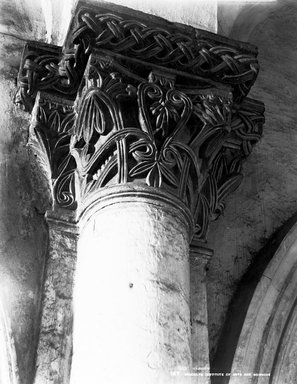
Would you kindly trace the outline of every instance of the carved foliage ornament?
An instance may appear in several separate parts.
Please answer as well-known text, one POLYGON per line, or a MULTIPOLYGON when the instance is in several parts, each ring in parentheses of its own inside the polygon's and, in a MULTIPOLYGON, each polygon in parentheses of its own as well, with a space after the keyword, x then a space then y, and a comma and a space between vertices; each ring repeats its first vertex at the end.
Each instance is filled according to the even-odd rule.
POLYGON ((242 178, 241 169, 243 159, 249 155, 253 146, 261 137, 264 120, 262 103, 244 97, 254 81, 258 68, 254 53, 240 52, 234 45, 225 47, 204 36, 198 37, 175 28, 174 32, 156 25, 152 26, 108 12, 88 13, 83 9, 78 12, 73 26, 74 32, 68 39, 63 52, 55 47, 39 46, 28 46, 24 52, 24 57, 20 71, 18 101, 24 103, 29 111, 37 91, 41 91, 34 110, 35 121, 32 128, 47 157, 51 175, 55 205, 74 210, 80 200, 84 202, 99 189, 111 184, 132 183, 145 183, 152 187, 161 188, 178 197, 189 207, 196 224, 196 237, 205 240, 210 220, 215 218, 222 212, 226 196, 237 188, 242 178))
POLYGON ((258 73, 259 67, 257 60, 254 54, 239 51, 237 47, 232 46, 216 41, 214 35, 199 33, 197 29, 195 34, 173 28, 167 28, 163 26, 149 26, 144 21, 125 19, 121 16, 109 13, 98 13, 83 9, 77 14, 72 43, 85 46, 85 50, 90 51, 94 48, 99 49, 105 49, 131 57, 171 68, 177 69, 212 79, 218 80, 223 83, 233 85, 236 90, 236 97, 245 96, 254 82, 258 73))
POLYGON ((94 49, 107 50, 164 67, 182 71, 214 80, 220 83, 230 85, 233 89, 233 99, 238 102, 247 95, 257 76, 259 69, 257 58, 257 51, 254 46, 241 43, 240 47, 232 41, 211 33, 186 26, 176 25, 155 17, 149 26, 144 15, 136 12, 132 15, 112 11, 107 6, 94 9, 83 7, 79 8, 73 21, 71 30, 63 48, 51 45, 38 43, 30 43, 30 48, 26 47, 23 56, 19 78, 19 90, 16 101, 24 106, 28 111, 32 110, 37 91, 53 91, 69 97, 75 96, 89 56, 94 49))
POLYGON ((30 135, 36 139, 29 142, 40 162, 46 159, 46 164, 42 164, 42 168, 46 168, 50 175, 52 183, 52 189, 55 202, 60 206, 70 209, 76 209, 77 205, 75 197, 75 176, 76 164, 74 159, 69 150, 72 130, 75 119, 75 115, 73 107, 73 103, 67 103, 46 94, 41 94, 36 102, 33 121, 30 128, 31 130, 30 135))

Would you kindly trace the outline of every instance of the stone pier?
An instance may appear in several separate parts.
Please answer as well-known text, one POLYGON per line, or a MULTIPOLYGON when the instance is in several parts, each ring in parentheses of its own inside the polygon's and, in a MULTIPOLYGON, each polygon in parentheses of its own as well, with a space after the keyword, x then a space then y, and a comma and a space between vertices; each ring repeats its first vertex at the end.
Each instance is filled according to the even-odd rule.
POLYGON ((50 249, 46 267, 35 384, 100 383, 193 383, 198 380, 194 366, 209 370, 205 262, 212 254, 205 245, 210 221, 217 218, 223 211, 225 198, 238 187, 242 179, 241 166, 262 134, 264 108, 262 103, 246 97, 258 74, 257 51, 255 47, 227 39, 212 33, 112 4, 91 5, 81 2, 74 13, 63 47, 29 41, 24 50, 18 81, 19 89, 16 99, 32 116, 30 131, 30 146, 46 189, 50 192, 52 204, 47 213, 50 249))

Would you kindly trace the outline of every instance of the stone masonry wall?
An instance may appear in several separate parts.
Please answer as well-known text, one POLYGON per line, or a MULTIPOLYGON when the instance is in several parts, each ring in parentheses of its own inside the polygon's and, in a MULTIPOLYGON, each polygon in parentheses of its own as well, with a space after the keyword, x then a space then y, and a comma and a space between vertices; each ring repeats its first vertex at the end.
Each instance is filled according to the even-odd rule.
POLYGON ((208 282, 209 327, 211 355, 213 359, 219 338, 221 334, 230 302, 242 277, 256 257, 262 247, 266 246, 270 238, 297 210, 297 158, 296 154, 297 138, 296 122, 297 110, 295 105, 297 80, 296 71, 297 51, 296 46, 297 24, 297 5, 292 2, 284 0, 277 4, 270 5, 267 12, 262 6, 253 6, 249 21, 253 22, 253 15, 263 11, 262 17, 257 16, 260 21, 251 32, 250 28, 240 30, 240 25, 235 24, 229 36, 235 39, 240 38, 256 45, 259 49, 260 72, 256 83, 252 89, 251 96, 264 102, 266 110, 265 114, 266 120, 263 137, 245 164, 243 182, 237 191, 228 199, 224 216, 211 225, 208 246, 214 249, 215 253, 209 265, 208 282))
POLYGON ((13 99, 15 92, 15 82, 23 41, 9 36, 0 35, 0 87, 1 91, 0 106, 0 124, 1 128, 0 139, 0 267, 0 297, 11 327, 17 354, 17 360, 21 382, 25 384, 30 383, 33 374, 34 358, 38 328, 42 281, 47 245, 47 234, 42 214, 36 210, 36 198, 31 180, 28 152, 26 146, 27 142, 29 121, 27 116, 13 105, 13 99))

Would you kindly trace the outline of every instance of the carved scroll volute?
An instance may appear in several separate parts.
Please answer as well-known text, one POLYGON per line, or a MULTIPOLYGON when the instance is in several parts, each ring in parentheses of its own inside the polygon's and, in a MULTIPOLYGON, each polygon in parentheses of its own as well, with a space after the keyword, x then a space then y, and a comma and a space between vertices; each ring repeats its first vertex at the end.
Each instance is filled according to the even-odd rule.
POLYGON ((47 190, 52 194, 54 210, 62 208, 79 214, 80 204, 84 205, 101 189, 114 184, 139 183, 168 192, 178 198, 189 209, 196 224, 195 236, 202 241, 206 240, 209 223, 222 213, 226 197, 238 187, 242 179, 242 162, 250 153, 262 134, 264 108, 262 103, 245 97, 256 78, 258 70, 257 49, 247 44, 238 45, 234 42, 200 31, 193 35, 193 29, 167 23, 165 28, 157 17, 151 25, 142 15, 132 12, 128 17, 125 10, 113 13, 107 5, 87 8, 79 6, 63 49, 45 44, 30 43, 25 47, 19 78, 19 90, 16 100, 30 112, 38 93, 33 113, 35 121, 32 125, 30 142, 46 178, 50 180, 47 190))
POLYGON ((76 161, 77 167, 81 180, 81 195, 83 200, 86 196, 111 183, 126 183, 128 178, 127 161, 127 149, 125 143, 125 135, 121 133, 124 128, 122 116, 121 101, 129 96, 130 93, 122 79, 119 73, 112 71, 109 61, 104 59, 100 60, 92 56, 87 67, 83 82, 83 85, 78 94, 75 106, 77 116, 70 145, 71 152, 76 161))
POLYGON ((222 180, 223 174, 222 168, 224 167, 221 156, 224 150, 224 144, 230 134, 231 128, 232 107, 233 103, 232 94, 221 95, 217 94, 213 91, 199 97, 195 105, 195 115, 200 119, 203 124, 197 135, 193 140, 193 144, 197 149, 203 165, 203 177, 201 181, 196 203, 194 216, 196 224, 196 237, 205 240, 209 225, 214 213, 217 209, 220 199, 220 185, 222 180), (216 165, 219 164, 220 169, 216 172, 216 165))
POLYGON ((138 92, 139 121, 142 131, 148 134, 146 138, 141 138, 130 147, 130 151, 137 163, 130 171, 131 177, 136 177, 147 171, 146 182, 148 185, 160 188, 164 182, 173 188, 179 190, 181 189, 181 176, 186 156, 193 162, 197 178, 199 174, 199 166, 195 155, 185 141, 178 138, 185 128, 192 113, 193 106, 191 100, 186 94, 175 87, 175 77, 165 72, 154 71, 150 73, 148 82, 139 84, 138 92), (146 156, 149 151, 151 156, 146 156))
POLYGON ((48 188, 51 192, 52 196, 52 209, 58 207, 72 210, 76 209, 77 205, 75 193, 75 175, 76 165, 74 159, 70 153, 70 147, 69 147, 75 115, 73 109, 73 102, 56 98, 51 95, 44 93, 40 93, 36 99, 34 108, 32 113, 33 117, 30 129, 30 136, 29 143, 31 150, 43 173, 44 177, 48 184, 48 188))
MULTIPOLYGON (((147 78, 141 78, 131 64, 126 66, 110 56, 92 55, 88 64, 83 84, 76 102, 77 118, 74 127, 71 143, 71 154, 75 157, 82 187, 82 199, 108 185, 116 183, 141 182, 156 188, 161 188, 176 195, 188 206, 197 222, 197 230, 204 239, 211 215, 217 210, 222 192, 221 178, 225 171, 221 170, 210 172, 214 163, 219 161, 224 145, 231 131, 232 95, 229 91, 218 90, 213 87, 203 91, 196 87, 182 87, 176 84, 176 75, 159 69, 154 69, 147 73, 147 78)), ((234 184, 229 183, 229 191, 234 184)))
POLYGON ((179 196, 184 188, 180 184, 188 182, 183 177, 185 169, 185 162, 189 162, 187 168, 192 167, 194 184, 198 182, 199 168, 197 157, 185 139, 181 139, 183 132, 192 113, 193 109, 191 98, 174 86, 175 77, 163 71, 155 70, 147 73, 147 78, 141 78, 135 73, 112 60, 106 60, 106 57, 92 56, 86 74, 84 84, 76 103, 77 117, 71 144, 71 152, 77 161, 78 169, 84 184, 82 194, 85 196, 111 183, 123 183, 139 181, 153 187, 169 189, 179 196))
POLYGON ((227 129, 223 134, 224 136, 219 149, 213 153, 213 161, 209 164, 208 171, 208 176, 206 177, 199 196, 199 202, 197 206, 197 230, 196 235, 202 240, 206 240, 207 232, 209 228, 210 221, 216 219, 223 211, 225 207, 225 199, 238 188, 243 178, 242 169, 243 162, 251 152, 254 145, 261 139, 264 121, 264 105, 256 100, 244 99, 241 104, 233 103, 229 105, 230 115, 231 119, 226 127, 227 129))

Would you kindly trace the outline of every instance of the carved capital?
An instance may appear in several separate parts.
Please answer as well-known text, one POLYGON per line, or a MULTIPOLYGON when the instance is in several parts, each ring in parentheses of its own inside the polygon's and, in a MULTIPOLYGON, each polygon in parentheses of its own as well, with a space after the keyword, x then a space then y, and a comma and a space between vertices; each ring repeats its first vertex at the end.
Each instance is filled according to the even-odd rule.
POLYGON ((189 209, 196 226, 195 231, 197 239, 205 241, 210 220, 214 219, 223 211, 225 198, 238 187, 243 177, 241 171, 243 161, 250 153, 262 133, 264 107, 262 103, 246 97, 258 74, 257 50, 248 44, 237 43, 213 34, 178 24, 172 24, 151 15, 147 22, 144 14, 118 7, 106 6, 92 7, 79 6, 63 48, 30 42, 25 49, 19 76, 19 90, 16 98, 34 117, 31 129, 33 147, 50 176, 55 207, 79 211, 81 205, 103 188, 116 184, 137 183, 160 189, 177 198, 189 209))

